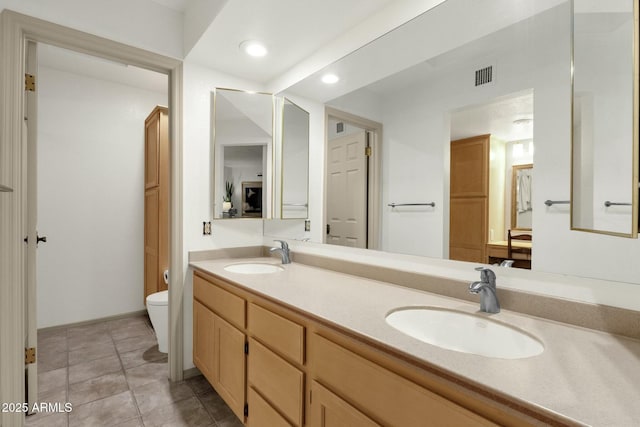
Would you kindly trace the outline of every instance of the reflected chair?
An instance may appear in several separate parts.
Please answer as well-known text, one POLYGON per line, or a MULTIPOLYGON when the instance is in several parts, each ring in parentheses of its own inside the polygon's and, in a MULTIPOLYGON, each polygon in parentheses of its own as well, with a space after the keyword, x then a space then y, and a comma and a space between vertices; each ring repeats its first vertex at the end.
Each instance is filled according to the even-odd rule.
POLYGON ((524 234, 512 235, 511 230, 508 230, 507 251, 507 259, 514 259, 513 256, 515 254, 524 254, 529 259, 532 253, 532 247, 520 247, 512 245, 512 240, 523 241, 532 241, 532 234, 524 234))

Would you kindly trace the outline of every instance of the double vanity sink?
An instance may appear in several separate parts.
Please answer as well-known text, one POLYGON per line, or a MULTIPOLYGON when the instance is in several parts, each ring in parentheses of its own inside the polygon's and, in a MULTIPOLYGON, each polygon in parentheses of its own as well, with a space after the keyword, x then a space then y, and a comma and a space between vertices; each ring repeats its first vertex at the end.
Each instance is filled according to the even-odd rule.
MULTIPOLYGON (((439 307, 402 307, 393 310, 385 316, 386 323, 400 332, 425 343, 449 350, 488 357, 506 359, 517 359, 531 357, 541 354, 544 350, 543 344, 531 335, 523 331, 487 317, 439 307)), ((224 270, 233 273, 252 275, 269 274, 282 272, 286 269, 281 265, 265 262, 244 262, 225 265, 224 270)))
MULTIPOLYGON (((375 356, 380 350, 429 373, 425 378, 435 375, 480 395, 482 399, 498 402, 508 411, 527 416, 533 415, 533 425, 634 425, 640 417, 640 410, 634 402, 640 401, 640 375, 636 369, 640 354, 640 343, 636 340, 512 312, 507 308, 494 315, 479 311, 480 297, 471 296, 467 301, 297 262, 283 266, 278 258, 259 256, 251 258, 224 258, 190 262, 196 272, 218 278, 240 293, 258 298, 345 333, 376 349, 375 356)), ((450 283, 467 293, 469 283, 450 283)), ((311 261, 323 266, 331 262, 323 258, 311 261)), ((476 273, 470 272, 469 279, 477 278, 476 273)), ((470 410, 481 411, 472 404, 470 410)), ((502 281, 498 276, 498 291, 502 281)), ((439 280, 425 276, 425 280, 439 280)))

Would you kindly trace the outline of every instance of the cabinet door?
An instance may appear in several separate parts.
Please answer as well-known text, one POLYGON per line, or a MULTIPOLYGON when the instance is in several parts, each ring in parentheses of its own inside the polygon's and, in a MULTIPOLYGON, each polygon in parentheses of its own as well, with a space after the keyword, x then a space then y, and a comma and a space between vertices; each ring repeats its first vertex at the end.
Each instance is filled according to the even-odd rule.
POLYGON ((311 388, 311 403, 310 426, 313 427, 379 427, 379 425, 324 387, 315 381, 312 381, 311 388))
POLYGON ((212 385, 217 381, 215 365, 214 339, 215 323, 215 316, 209 309, 194 299, 193 316, 193 360, 195 365, 203 374, 212 385))
POLYGON ((216 382, 212 384, 231 409, 237 415, 240 420, 244 420, 245 386, 245 335, 240 331, 218 316, 214 315, 215 319, 215 334, 214 338, 215 358, 216 382))
POLYGON ((251 387, 248 388, 248 400, 249 414, 247 418, 247 427, 292 427, 294 426, 290 423, 282 416, 251 387))

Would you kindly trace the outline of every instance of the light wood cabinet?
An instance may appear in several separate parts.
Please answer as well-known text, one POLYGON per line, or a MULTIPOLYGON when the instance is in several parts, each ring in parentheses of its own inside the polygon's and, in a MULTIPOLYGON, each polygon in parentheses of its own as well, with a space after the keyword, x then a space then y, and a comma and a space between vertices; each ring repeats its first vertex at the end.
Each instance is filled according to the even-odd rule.
POLYGON ((487 259, 486 252, 486 245, 488 238, 489 191, 489 168, 490 134, 461 140, 451 141, 450 178, 449 259, 456 260, 485 263, 487 259))
POLYGON ((323 386, 316 381, 312 381, 311 388, 309 427, 334 427, 338 426, 359 427, 381 427, 376 423, 323 386))
MULTIPOLYGON (((245 392, 246 388, 245 367, 245 351, 246 337, 244 333, 210 309, 211 305, 218 308, 220 300, 216 299, 211 299, 211 295, 222 296, 222 300, 226 302, 240 300, 243 312, 241 316, 244 320, 244 300, 194 275, 193 330, 193 360, 195 365, 203 374, 239 419, 244 420, 245 392)), ((232 317, 239 313, 231 309, 232 317)), ((224 306, 224 311, 229 311, 229 306, 224 306)))
POLYGON ((296 427, 451 426, 527 426, 545 423, 544 419, 532 422, 530 417, 514 410, 515 405, 493 402, 491 394, 479 395, 457 382, 453 382, 418 366, 407 363, 406 356, 381 351, 377 346, 318 320, 215 277, 196 272, 194 278, 194 362, 238 417, 251 427, 296 427), (248 345, 248 355, 245 351, 245 341, 248 345))
POLYGON ((147 295, 168 289, 164 282, 163 273, 168 268, 169 258, 169 234, 170 158, 168 115, 168 108, 157 106, 150 114, 145 121, 145 167, 144 220, 144 291, 145 305, 147 295))

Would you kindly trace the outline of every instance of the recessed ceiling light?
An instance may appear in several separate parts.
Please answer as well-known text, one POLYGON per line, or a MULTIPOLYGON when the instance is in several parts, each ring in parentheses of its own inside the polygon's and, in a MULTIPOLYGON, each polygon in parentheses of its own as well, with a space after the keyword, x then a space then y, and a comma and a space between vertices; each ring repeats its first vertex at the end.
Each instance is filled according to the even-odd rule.
POLYGON ((253 40, 246 40, 239 44, 240 49, 250 56, 257 57, 261 57, 265 56, 268 52, 267 48, 261 43, 257 41, 253 40))
POLYGON ((333 84, 339 81, 339 77, 337 75, 333 74, 325 74, 322 78, 322 82, 326 84, 333 84))

